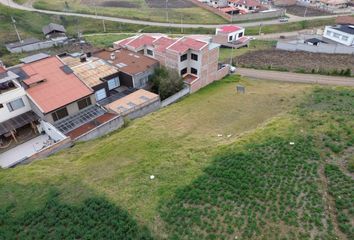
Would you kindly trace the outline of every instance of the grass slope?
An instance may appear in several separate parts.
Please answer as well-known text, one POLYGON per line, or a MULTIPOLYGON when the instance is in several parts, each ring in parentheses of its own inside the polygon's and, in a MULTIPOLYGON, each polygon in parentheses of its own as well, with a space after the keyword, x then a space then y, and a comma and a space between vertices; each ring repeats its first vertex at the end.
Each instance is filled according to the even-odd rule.
MULTIPOLYGON (((140 0, 128 1, 131 3, 135 5, 135 6, 125 8, 123 7, 103 7, 98 4, 103 1, 98 0, 96 9, 98 14, 109 16, 151 21, 160 22, 167 22, 166 16, 165 1, 161 0, 161 8, 152 8, 148 7, 144 0, 140 0)), ((225 23, 225 20, 219 16, 214 14, 211 12, 195 6, 188 8, 178 8, 172 7, 168 8, 168 21, 172 23, 180 23, 182 18, 184 23, 204 23, 208 24, 225 23)), ((90 5, 91 1, 86 1, 69 0, 65 1, 57 0, 39 0, 34 3, 34 7, 40 9, 63 11, 68 11, 84 13, 95 14, 95 7, 90 5)))
POLYGON ((174 196, 176 189, 189 185, 194 179, 203 173, 203 169, 213 161, 213 156, 224 146, 236 140, 249 131, 294 107, 305 93, 309 91, 310 86, 294 84, 239 80, 236 76, 232 76, 224 80, 217 82, 190 96, 178 103, 138 120, 134 121, 126 128, 109 136, 90 142, 78 144, 73 148, 62 152, 43 161, 38 161, 26 166, 20 166, 14 169, 0 170, 0 208, 4 209, 10 205, 14 205, 9 214, 15 218, 19 217, 30 211, 43 208, 50 192, 53 187, 61 194, 58 196, 60 203, 80 206, 85 199, 93 197, 102 197, 126 210, 143 225, 147 225, 154 235, 165 236, 158 210, 162 202, 168 201, 174 196), (235 93, 235 84, 242 84, 246 86, 247 92, 244 96, 235 93), (157 177, 153 182, 148 179, 151 173, 157 177), (223 137, 216 136, 223 133, 223 137), (228 138, 229 133, 233 135, 228 138))
POLYGON ((245 137, 242 141, 225 148, 192 184, 177 190, 174 198, 167 202, 161 203, 160 213, 171 239, 335 239, 353 239, 354 180, 345 174, 338 168, 338 158, 353 148, 354 142, 353 128, 354 90, 342 88, 332 89, 318 88, 294 111, 286 118, 279 119, 262 130, 258 130, 253 136, 245 137), (328 192, 334 199, 334 204, 326 197, 328 192), (320 171, 325 166, 325 177, 320 171), (332 163, 328 165, 328 159, 332 159, 332 163), (323 189, 323 185, 328 185, 328 189, 323 189), (322 177, 329 179, 322 182, 322 177), (294 145, 288 144, 294 141, 294 145))

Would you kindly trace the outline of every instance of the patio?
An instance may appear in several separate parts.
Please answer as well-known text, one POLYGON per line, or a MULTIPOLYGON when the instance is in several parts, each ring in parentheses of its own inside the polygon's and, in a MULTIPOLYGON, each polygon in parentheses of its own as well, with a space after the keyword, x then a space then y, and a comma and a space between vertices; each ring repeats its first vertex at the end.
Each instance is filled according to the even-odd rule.
POLYGON ((9 150, 1 154, 0 155, 0 167, 3 168, 8 168, 14 166, 19 163, 23 161, 27 158, 30 157, 45 148, 53 144, 54 142, 55 141, 49 139, 51 138, 46 134, 42 135, 40 135, 9 150))

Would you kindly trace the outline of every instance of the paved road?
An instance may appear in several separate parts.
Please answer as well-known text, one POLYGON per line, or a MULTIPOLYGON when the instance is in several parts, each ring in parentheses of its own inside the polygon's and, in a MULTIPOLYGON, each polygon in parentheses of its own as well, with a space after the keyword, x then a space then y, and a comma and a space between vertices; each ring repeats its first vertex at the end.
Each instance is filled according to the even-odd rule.
POLYGON ((312 74, 306 74, 286 72, 273 71, 263 70, 250 69, 246 68, 237 68, 236 73, 247 77, 258 79, 269 80, 273 80, 286 82, 307 83, 324 85, 347 86, 354 87, 354 78, 344 77, 328 76, 312 74))
MULTIPOLYGON (((12 1, 14 0, 0 0, 1 4, 9 6, 12 8, 28 11, 44 13, 48 14, 57 15, 75 16, 89 18, 104 20, 118 22, 135 24, 142 25, 159 26, 163 27, 194 28, 215 28, 222 25, 192 24, 185 24, 169 23, 153 22, 138 20, 120 18, 114 17, 102 16, 98 15, 98 16, 88 14, 84 14, 69 12, 64 12, 44 10, 36 9, 29 5, 20 5, 12 1)), ((243 23, 237 24, 244 27, 259 26, 261 24, 265 25, 269 25, 280 24, 278 20, 270 20, 266 21, 262 21, 243 23)), ((290 15, 289 22, 296 22, 304 20, 320 19, 324 18, 328 18, 328 16, 306 17, 307 18, 290 15)))

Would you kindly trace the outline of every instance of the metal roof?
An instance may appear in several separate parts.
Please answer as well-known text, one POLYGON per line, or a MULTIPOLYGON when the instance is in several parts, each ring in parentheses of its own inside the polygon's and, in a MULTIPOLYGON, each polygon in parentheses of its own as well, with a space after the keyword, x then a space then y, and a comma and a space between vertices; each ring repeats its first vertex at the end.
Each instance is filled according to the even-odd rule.
POLYGON ((0 135, 2 135, 16 129, 24 126, 30 123, 39 119, 39 117, 32 111, 30 111, 10 119, 4 122, 0 123, 0 135))
POLYGON ((48 35, 50 33, 54 31, 59 32, 66 33, 66 31, 64 27, 64 26, 58 24, 52 23, 51 23, 48 25, 43 27, 42 30, 42 31, 44 35, 48 35))
POLYGON ((41 41, 35 38, 27 38, 29 39, 25 39, 21 41, 17 42, 10 43, 5 45, 7 49, 12 49, 25 46, 28 45, 40 42, 41 41))
POLYGON ((50 57, 50 55, 43 53, 39 53, 34 55, 33 55, 23 58, 22 58, 19 60, 23 63, 30 63, 40 60, 50 57))

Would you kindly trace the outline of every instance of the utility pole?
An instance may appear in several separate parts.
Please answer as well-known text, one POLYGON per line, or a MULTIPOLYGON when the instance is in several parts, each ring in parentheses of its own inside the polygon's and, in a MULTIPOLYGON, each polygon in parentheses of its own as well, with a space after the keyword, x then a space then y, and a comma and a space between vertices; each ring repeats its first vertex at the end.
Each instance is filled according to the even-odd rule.
POLYGON ((304 17, 306 17, 307 12, 308 8, 307 4, 306 6, 304 14, 304 17))
POLYGON ((230 66, 232 66, 233 62, 233 56, 234 48, 232 45, 231 51, 230 62, 230 66))
POLYGON ((165 4, 166 16, 166 21, 168 24, 169 20, 168 7, 168 0, 166 0, 165 4))
POLYGON ((17 35, 17 37, 20 43, 21 41, 22 43, 22 40, 16 26, 16 20, 11 16, 12 21, 15 31, 17 35))
POLYGON ((261 22, 259 29, 259 35, 261 35, 262 27, 263 24, 261 22))
POLYGON ((183 12, 181 15, 181 33, 183 33, 183 12))

